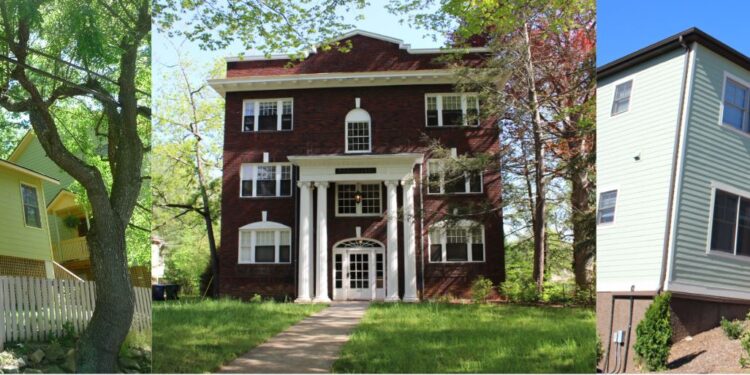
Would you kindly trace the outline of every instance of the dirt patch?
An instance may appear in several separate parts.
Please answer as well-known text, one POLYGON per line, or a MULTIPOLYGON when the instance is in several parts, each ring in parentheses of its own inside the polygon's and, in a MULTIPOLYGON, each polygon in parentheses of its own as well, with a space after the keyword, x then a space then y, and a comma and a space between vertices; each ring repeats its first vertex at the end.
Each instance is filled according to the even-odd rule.
POLYGON ((721 328, 716 328, 682 340, 674 344, 670 353, 669 362, 669 372, 678 373, 750 373, 750 369, 740 368, 739 361, 743 351, 739 340, 731 340, 727 338, 721 328))

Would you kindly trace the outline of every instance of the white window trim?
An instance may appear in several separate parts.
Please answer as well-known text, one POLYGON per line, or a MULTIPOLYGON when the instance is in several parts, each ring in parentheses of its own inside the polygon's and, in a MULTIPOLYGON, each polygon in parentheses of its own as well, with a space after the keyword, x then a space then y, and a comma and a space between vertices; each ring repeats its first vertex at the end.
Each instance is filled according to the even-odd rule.
POLYGON ((460 128, 464 127, 477 128, 481 126, 481 115, 479 119, 479 123, 475 125, 467 123, 467 97, 472 96, 477 97, 477 109, 478 113, 481 113, 481 107, 479 101, 479 97, 478 93, 473 92, 471 93, 429 93, 425 94, 424 104, 425 124, 425 128, 460 128), (461 96, 461 103, 463 118, 463 125, 444 125, 443 123, 442 108, 443 96, 461 96), (438 112, 438 126, 429 126, 427 113, 428 109, 428 98, 435 97, 436 99, 436 109, 438 112))
POLYGON ((258 228, 256 229, 240 229, 238 237, 238 264, 259 264, 263 265, 284 264, 292 264, 292 246, 291 229, 288 228, 284 229, 268 229, 258 228), (274 262, 255 262, 255 252, 257 232, 274 232, 274 248, 275 246, 274 262), (289 233, 290 239, 290 248, 289 261, 285 262, 280 262, 280 247, 281 233, 285 232, 289 233), (242 253, 242 235, 250 235, 250 261, 242 261, 241 253, 242 253))
POLYGON ((597 191, 596 201, 596 205, 595 218, 597 227, 610 227, 615 225, 617 221, 618 215, 618 209, 620 202, 621 196, 621 192, 619 187, 608 187, 608 188, 597 191), (602 223, 599 222, 599 216, 601 195, 613 191, 617 192, 616 196, 614 208, 614 218, 612 222, 602 223))
POLYGON ((630 76, 612 83, 614 87, 612 99, 610 109, 610 117, 613 117, 625 114, 631 112, 633 103, 632 99, 635 88, 635 81, 632 76, 630 76), (614 113, 614 108, 616 97, 617 87, 627 83, 627 82, 631 82, 631 86, 630 93, 628 97, 628 104, 627 109, 621 112, 614 113))
POLYGON ((272 132, 267 130, 260 131, 258 130, 259 116, 259 103, 262 102, 277 101, 277 129, 274 131, 292 131, 294 128, 294 102, 293 98, 269 98, 265 99, 247 99, 243 100, 241 119, 241 133, 266 132, 272 132), (291 100, 292 110, 292 114, 291 129, 282 129, 283 102, 291 100), (254 102, 254 117, 253 132, 245 131, 245 109, 248 102, 254 102))
POLYGON ((737 76, 725 71, 722 86, 720 105, 720 110, 718 122, 721 127, 744 136, 750 137, 750 83, 737 76), (731 125, 724 122, 725 98, 727 83, 729 79, 744 87, 747 91, 745 102, 745 111, 743 117, 743 129, 738 129, 731 125))
POLYGON ((444 161, 441 159, 431 159, 427 161, 427 179, 428 183, 427 194, 430 195, 475 195, 484 193, 483 186, 484 188, 484 171, 479 172, 480 178, 480 191, 476 192, 472 192, 470 183, 471 179, 469 173, 467 172, 464 173, 465 184, 465 188, 464 192, 450 193, 445 193, 445 174, 442 169, 442 165, 444 165, 444 161), (429 185, 430 168, 430 164, 439 164, 441 169, 439 174, 440 176, 440 183, 439 185, 440 191, 436 193, 434 192, 430 192, 429 185))
POLYGON ((293 196, 294 190, 294 169, 292 163, 243 163, 240 165, 239 198, 288 198, 293 196), (275 166, 276 188, 276 196, 257 196, 257 178, 258 168, 256 168, 262 166, 275 166), (247 180, 243 174, 243 166, 248 165, 253 166, 251 179, 252 181, 252 196, 246 196, 242 195, 242 185, 243 181, 247 180), (290 178, 292 185, 290 189, 289 195, 281 195, 281 186, 282 166, 290 166, 290 178))
MULTIPOLYGON (((722 251, 712 249, 713 226, 716 192, 721 191, 739 196, 738 205, 741 203, 742 198, 750 200, 750 192, 738 189, 730 185, 713 181, 715 182, 711 182, 711 189, 710 204, 708 218, 707 242, 706 247, 706 254, 712 256, 728 257, 733 259, 750 260, 750 256, 737 254, 738 248, 738 241, 734 238, 734 253, 732 254, 722 251)), ((738 210, 735 225, 739 226, 739 208, 738 210)))
POLYGON ((372 125, 370 121, 345 121, 345 153, 349 154, 368 153, 372 152, 372 125), (363 122, 367 122, 368 126, 368 150, 349 150, 349 146, 348 137, 349 139, 348 131, 350 123, 361 123, 363 122))
POLYGON ((368 183, 346 182, 336 182, 335 195, 335 217, 375 217, 382 216, 383 210, 383 200, 382 183, 376 182, 368 183), (355 185, 355 192, 360 190, 361 185, 378 185, 379 202, 379 206, 378 213, 370 214, 362 214, 362 203, 355 203, 356 213, 352 214, 347 213, 343 214, 339 213, 339 185, 355 185))
POLYGON ((44 230, 45 225, 45 221, 43 217, 43 214, 41 206, 42 204, 39 198, 39 188, 33 184, 21 181, 19 185, 19 190, 21 201, 20 200, 21 206, 22 220, 25 227, 40 230, 44 230), (30 225, 26 222, 26 209, 24 201, 23 190, 23 186, 29 187, 33 189, 36 195, 37 201, 37 208, 39 217, 40 225, 39 227, 34 226, 30 225))
POLYGON ((436 264, 455 263, 486 263, 486 244, 485 225, 467 220, 460 220, 454 228, 462 228, 466 230, 467 247, 467 261, 447 261, 447 230, 445 222, 439 222, 435 224, 428 229, 428 262, 436 264), (479 261, 474 261, 472 252, 473 238, 469 229, 477 224, 481 230, 482 242, 483 260, 479 261), (435 227, 440 231, 441 243, 441 261, 432 261, 432 241, 430 233, 435 227))

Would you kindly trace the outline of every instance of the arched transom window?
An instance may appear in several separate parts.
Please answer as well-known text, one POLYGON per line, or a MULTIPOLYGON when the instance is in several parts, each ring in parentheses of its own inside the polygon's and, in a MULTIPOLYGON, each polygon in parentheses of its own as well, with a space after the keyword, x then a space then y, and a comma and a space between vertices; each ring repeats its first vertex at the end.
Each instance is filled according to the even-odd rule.
POLYGON ((346 133, 345 140, 347 153, 364 153, 371 152, 371 119, 368 112, 360 108, 357 108, 350 111, 347 115, 345 121, 346 126, 345 129, 346 133))
POLYGON ((383 248, 382 244, 376 241, 366 239, 356 238, 358 239, 345 240, 336 244, 334 248, 383 248))

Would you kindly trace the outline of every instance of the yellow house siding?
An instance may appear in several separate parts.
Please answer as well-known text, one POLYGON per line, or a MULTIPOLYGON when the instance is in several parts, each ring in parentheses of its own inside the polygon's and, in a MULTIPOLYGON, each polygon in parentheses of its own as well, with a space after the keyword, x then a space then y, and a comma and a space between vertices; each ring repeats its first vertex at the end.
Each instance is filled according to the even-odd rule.
POLYGON ((43 193, 43 185, 42 180, 10 169, 0 167, 0 256, 8 256, 41 260, 52 260, 52 253, 50 239, 48 218, 45 210, 46 202, 43 193), (21 191, 21 183, 31 186, 36 187, 41 220, 42 228, 30 227, 25 224, 21 191))

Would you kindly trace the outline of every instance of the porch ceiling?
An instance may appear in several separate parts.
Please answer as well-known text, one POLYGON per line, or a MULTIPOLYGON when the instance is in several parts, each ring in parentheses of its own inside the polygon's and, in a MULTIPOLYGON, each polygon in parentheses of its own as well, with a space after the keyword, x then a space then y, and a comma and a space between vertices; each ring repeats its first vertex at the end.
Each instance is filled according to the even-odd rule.
POLYGON ((391 180, 400 181, 411 177, 415 165, 423 163, 424 155, 420 153, 398 153, 392 154, 325 155, 298 155, 288 156, 289 161, 295 165, 299 166, 299 181, 328 181, 332 182, 353 181, 384 181, 391 180))

